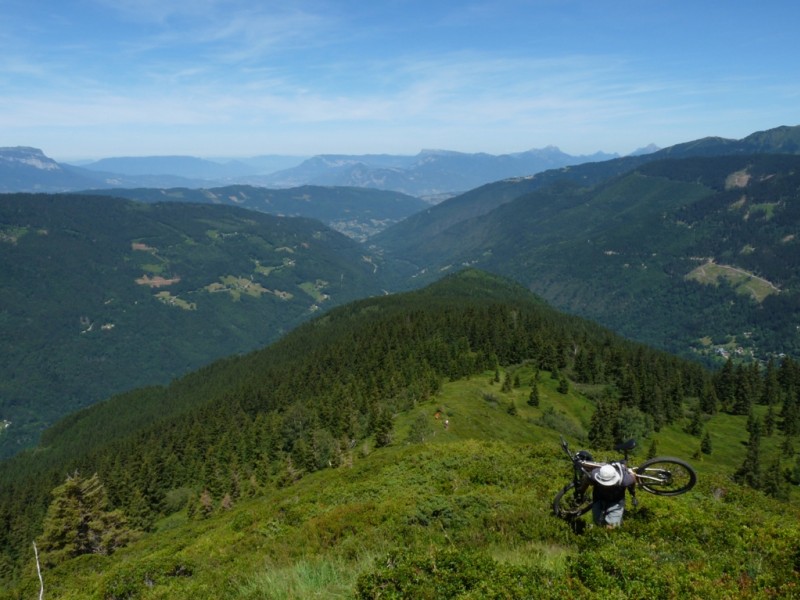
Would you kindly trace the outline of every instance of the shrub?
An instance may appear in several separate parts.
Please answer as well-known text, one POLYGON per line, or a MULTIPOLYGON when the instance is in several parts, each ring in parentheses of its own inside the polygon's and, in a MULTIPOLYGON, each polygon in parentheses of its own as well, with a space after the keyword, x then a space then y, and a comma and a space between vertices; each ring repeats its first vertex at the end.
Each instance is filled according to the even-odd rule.
POLYGON ((475 551, 451 548, 434 548, 427 550, 401 550, 390 554, 381 562, 382 566, 359 576, 356 586, 357 597, 363 600, 377 598, 414 598, 420 600, 486 599, 571 598, 585 597, 582 588, 573 586, 573 581, 562 579, 551 579, 546 572, 533 568, 499 563, 486 554, 475 551))
POLYGON ((121 563, 119 567, 109 572, 104 579, 101 588, 101 597, 105 600, 127 600, 137 598, 145 591, 176 577, 191 577, 194 569, 190 562, 175 556, 162 556, 150 558, 144 561, 132 563, 121 563))

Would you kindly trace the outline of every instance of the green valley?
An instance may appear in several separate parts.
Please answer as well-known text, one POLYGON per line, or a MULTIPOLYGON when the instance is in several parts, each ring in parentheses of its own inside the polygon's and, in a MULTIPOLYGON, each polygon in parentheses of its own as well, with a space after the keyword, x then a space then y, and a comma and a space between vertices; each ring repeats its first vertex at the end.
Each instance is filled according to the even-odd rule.
MULTIPOLYGON (((559 173, 547 173, 518 183, 519 196, 509 199, 511 182, 498 183, 497 197, 507 198, 484 213, 475 215, 472 195, 455 198, 428 211, 424 228, 413 217, 373 237, 372 244, 387 256, 403 261, 410 280, 418 284, 467 265, 512 277, 559 308, 597 321, 624 335, 677 354, 713 362, 713 346, 722 346, 734 338, 745 342, 747 357, 759 360, 800 352, 800 337, 796 329, 800 288, 797 239, 800 178, 800 157, 793 155, 744 155, 657 159, 652 158, 619 175, 620 163, 610 161, 606 180, 584 186, 580 172, 596 175, 599 164, 583 165, 561 171, 561 180, 530 189, 537 180, 554 179, 559 173), (707 337, 715 341, 710 350, 699 341, 707 337)), ((479 192, 491 197, 490 185, 479 192)))
POLYGON ((1 348, 4 360, 0 366, 0 417, 11 423, 0 441, 0 456, 6 456, 36 441, 40 430, 61 417, 115 393, 145 385, 163 383, 218 358, 256 349, 273 340, 322 309, 382 291, 375 269, 380 260, 368 256, 356 242, 310 219, 277 217, 233 207, 196 204, 145 204, 97 196, 6 195, 0 198, 0 307, 1 348))

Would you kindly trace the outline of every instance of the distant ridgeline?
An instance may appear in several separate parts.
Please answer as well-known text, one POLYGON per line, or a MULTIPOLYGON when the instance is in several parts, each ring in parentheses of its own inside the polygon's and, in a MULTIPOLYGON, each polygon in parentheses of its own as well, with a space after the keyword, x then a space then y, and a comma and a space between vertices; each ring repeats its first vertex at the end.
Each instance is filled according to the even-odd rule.
POLYGON ((330 227, 355 239, 361 241, 391 225, 429 206, 424 200, 398 192, 354 187, 327 187, 307 185, 288 189, 271 189, 241 185, 232 185, 223 187, 192 189, 186 187, 165 189, 149 188, 98 190, 83 193, 107 195, 144 202, 189 202, 235 206, 275 215, 304 217, 318 219, 330 227))
MULTIPOLYGON (((623 339, 588 321, 556 312, 517 283, 469 269, 419 291, 352 302, 305 323, 262 350, 213 363, 168 385, 132 391, 72 415, 44 434, 40 447, 0 464, 0 533, 0 573, 4 585, 29 598, 35 584, 30 540, 39 539, 51 591, 60 597, 75 598, 92 588, 99 597, 131 597, 155 586, 169 597, 190 597, 243 587, 255 571, 288 561, 341 559, 349 573, 365 575, 358 585, 364 594, 383 585, 408 586, 403 565, 435 584, 437 575, 413 566, 441 552, 443 561, 471 561, 447 554, 447 548, 473 553, 499 547, 506 557, 533 542, 575 556, 566 580, 542 559, 527 576, 526 591, 555 576, 560 593, 591 598, 590 590, 631 584, 591 576, 616 553, 649 564, 639 553, 657 553, 671 577, 648 572, 647 581, 684 590, 701 585, 731 593, 746 573, 754 589, 789 590, 796 578, 797 521, 792 503, 779 510, 771 500, 738 489, 727 475, 778 498, 791 499, 800 472, 789 448, 800 432, 800 365, 789 359, 765 369, 731 364, 714 376, 699 365, 623 339), (703 431, 715 436, 694 459, 709 475, 687 503, 675 505, 651 497, 616 542, 590 535, 585 546, 566 525, 549 515, 549 499, 569 467, 556 457, 556 437, 565 434, 603 452, 620 437, 659 438, 668 450, 685 454, 698 448, 703 431), (357 561, 362 551, 377 554, 396 550, 395 559, 381 558, 371 567, 357 561), (89 515, 86 537, 67 543, 82 514, 89 515), (747 571, 746 555, 755 549, 760 557, 757 571, 747 571), (730 530, 709 522, 708 513, 730 520, 730 530), (529 445, 538 439, 553 445, 551 451, 529 445), (675 553, 697 562, 688 570, 675 553), (725 530, 725 542, 709 546, 725 530), (435 418, 448 418, 448 430, 435 418), (138 537, 130 551, 120 549, 138 537)), ((515 578, 491 561, 477 560, 470 587, 515 578)))
POLYGON ((800 355, 800 175, 800 126, 759 133, 739 141, 711 138, 677 146, 646 155, 552 170, 527 178, 487 185, 427 209, 370 238, 370 246, 382 249, 384 256, 402 259, 406 276, 417 285, 466 264, 513 278, 559 308, 591 318, 627 336, 680 355, 720 364, 729 356, 741 360, 761 360, 800 355))

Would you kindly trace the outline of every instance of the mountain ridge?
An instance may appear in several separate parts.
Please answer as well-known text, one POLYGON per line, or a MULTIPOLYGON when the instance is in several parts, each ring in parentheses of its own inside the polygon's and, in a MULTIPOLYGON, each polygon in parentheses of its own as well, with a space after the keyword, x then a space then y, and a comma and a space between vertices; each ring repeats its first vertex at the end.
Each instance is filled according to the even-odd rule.
POLYGON ((758 154, 752 150, 792 147, 793 139, 800 139, 800 127, 756 133, 740 142, 711 138, 670 148, 642 157, 630 157, 544 172, 531 177, 497 182, 450 199, 381 232, 367 241, 371 248, 404 262, 406 285, 420 285, 441 273, 468 264, 515 278, 558 307, 592 318, 628 335, 686 355, 697 353, 707 358, 723 347, 723 355, 742 348, 763 360, 786 353, 795 355, 799 350, 791 324, 798 275, 792 235, 797 223, 797 187, 793 187, 800 158, 795 154, 758 154), (723 264, 736 267, 757 286, 759 276, 774 284, 744 296, 726 286, 740 286, 731 276, 707 286, 687 275, 699 265, 697 257, 715 258, 723 264), (685 304, 670 321, 652 317, 685 304), (721 309, 728 301, 737 307, 729 312, 721 309), (766 145, 769 139, 778 141, 775 147, 766 145), (693 328, 706 334, 689 335, 693 328), (749 298, 762 298, 753 305, 749 298))
POLYGON ((39 149, 21 147, 0 149, 0 192, 63 192, 95 188, 142 187, 186 187, 199 188, 237 184, 284 188, 305 185, 330 185, 373 188, 399 192, 436 201, 443 195, 447 195, 512 175, 519 176, 566 164, 575 164, 588 160, 602 160, 613 156, 600 152, 586 156, 569 156, 552 145, 542 149, 501 155, 440 150, 424 150, 416 155, 369 154, 365 155, 316 155, 294 165, 303 158, 274 156, 213 160, 187 156, 110 157, 78 166, 56 163, 39 149), (31 160, 48 161, 61 176, 45 179, 34 169, 3 170, 3 166, 19 155, 23 148, 31 160), (265 174, 264 168, 273 172, 265 174))
POLYGON ((391 191, 349 187, 313 186, 309 185, 286 189, 273 189, 241 185, 230 185, 216 188, 119 188, 81 191, 82 194, 109 195, 144 202, 189 202, 236 206, 279 216, 298 216, 318 219, 328 226, 357 240, 361 241, 390 225, 428 206, 426 202, 415 197, 391 191))

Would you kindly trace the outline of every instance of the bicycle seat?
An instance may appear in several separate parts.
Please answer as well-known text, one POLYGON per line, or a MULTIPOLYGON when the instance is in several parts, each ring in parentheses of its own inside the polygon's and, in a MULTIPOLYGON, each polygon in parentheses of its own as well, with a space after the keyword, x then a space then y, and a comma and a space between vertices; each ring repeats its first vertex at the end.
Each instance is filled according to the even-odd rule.
POLYGON ((636 440, 632 438, 615 446, 614 451, 629 451, 636 447, 636 440))

